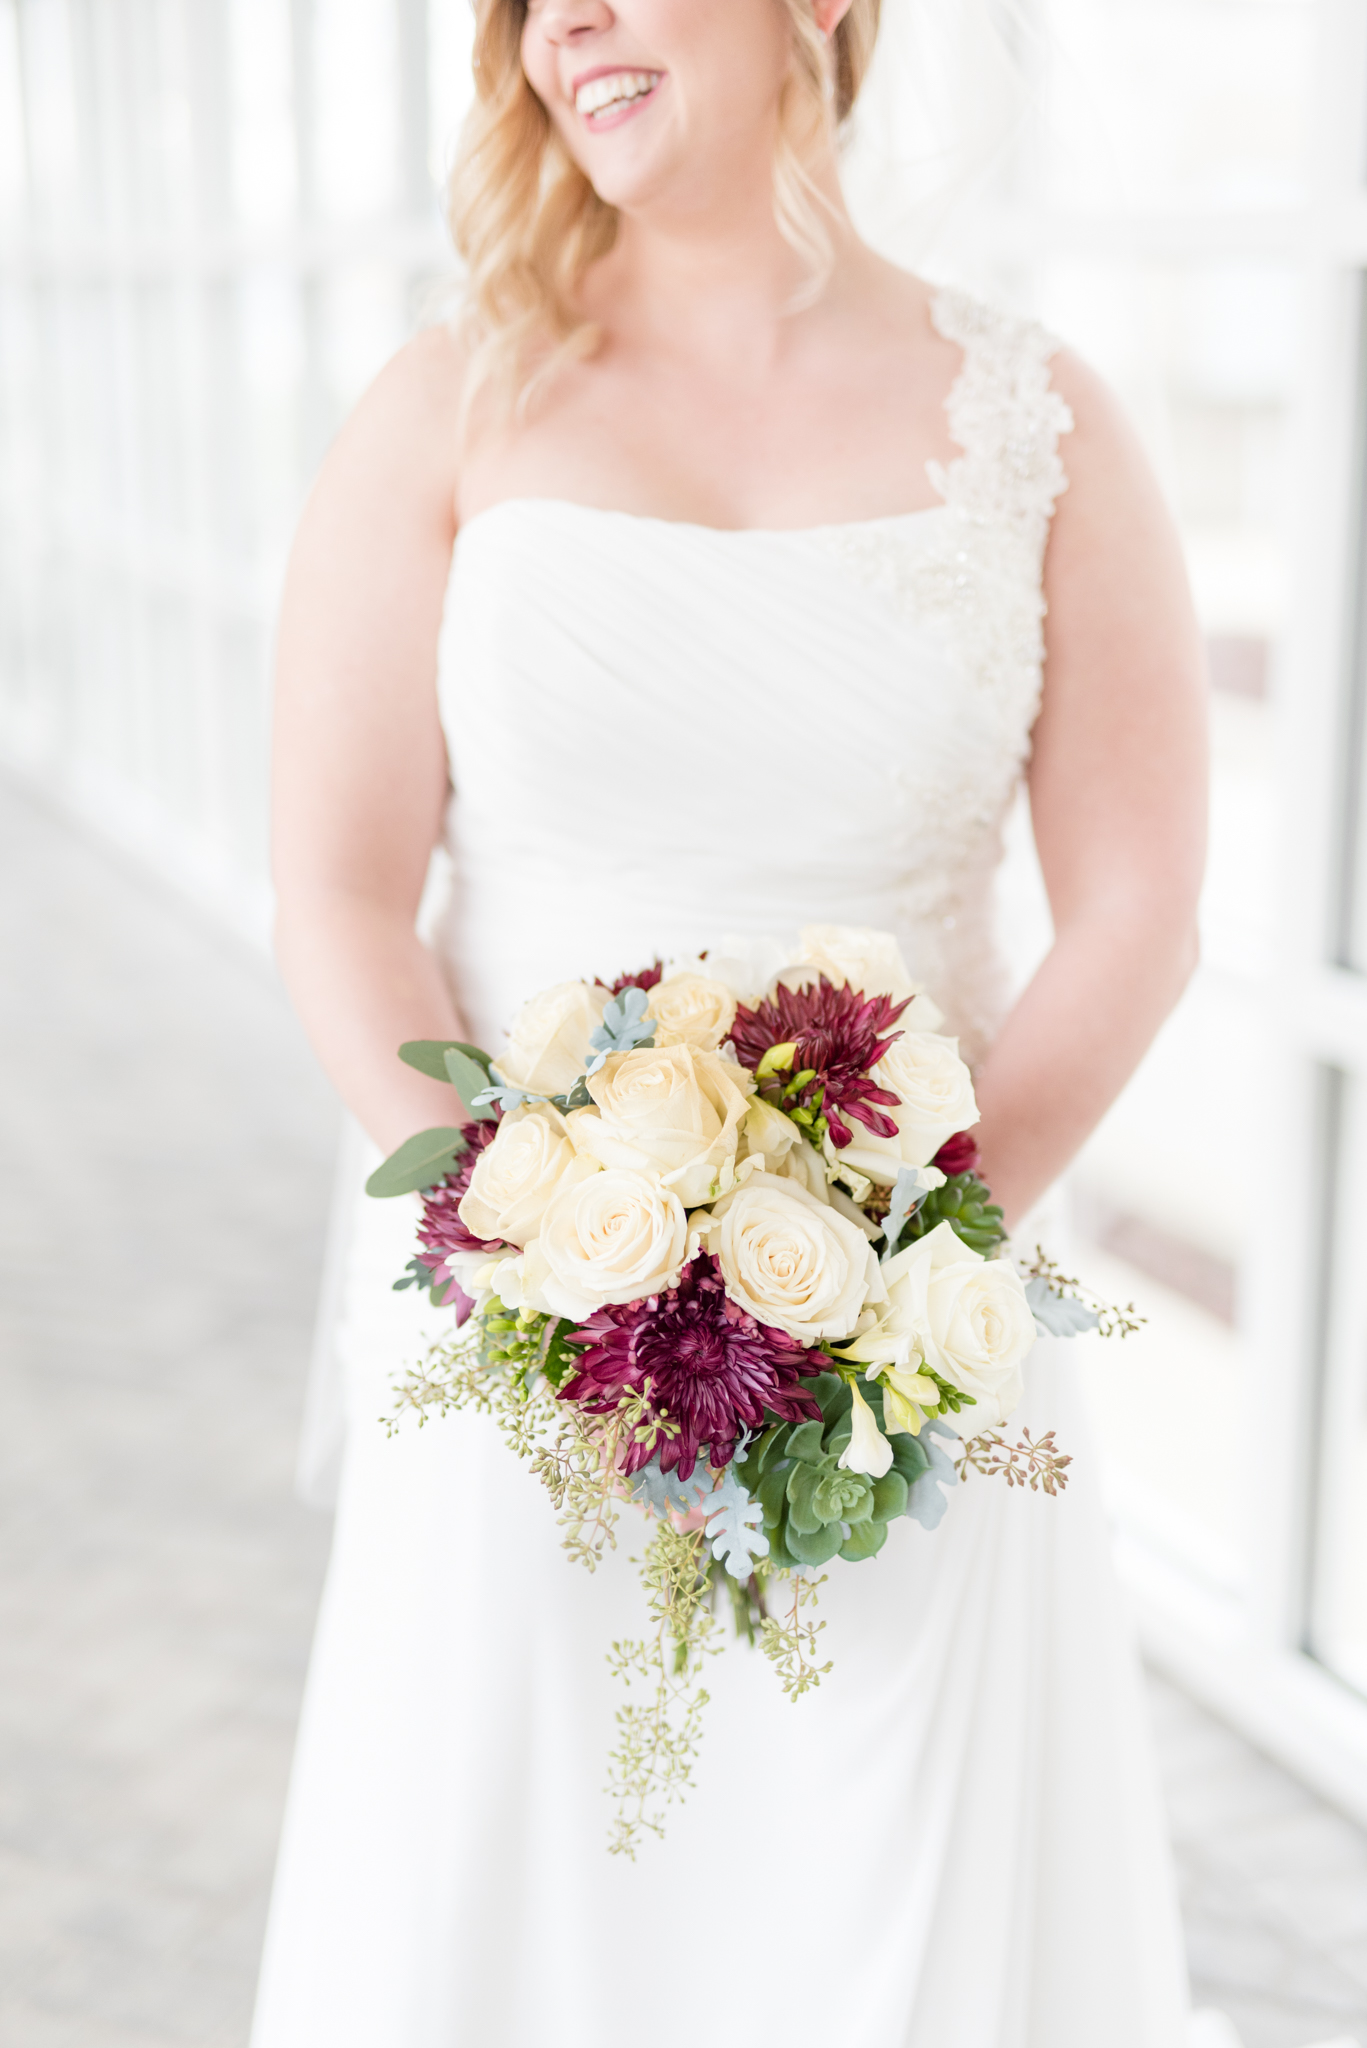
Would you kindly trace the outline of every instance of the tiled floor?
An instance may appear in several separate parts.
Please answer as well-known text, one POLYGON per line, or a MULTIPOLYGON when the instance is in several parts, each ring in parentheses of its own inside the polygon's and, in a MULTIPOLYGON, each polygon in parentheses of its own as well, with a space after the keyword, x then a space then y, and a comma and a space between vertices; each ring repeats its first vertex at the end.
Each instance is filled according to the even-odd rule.
POLYGON ((1153 1678, 1151 1692, 1180 1875, 1189 1954, 1198 2002, 1224 2011, 1236 2023, 1246 2048, 1305 2048, 1305 2044, 1356 2037, 1367 2048, 1367 1837, 1168 1685, 1153 1678))
MULTIPOLYGON (((268 971, 11 788, 0 786, 0 1273, 0 2043, 5 2048, 242 2048, 294 1716, 326 1543, 326 1522, 292 1500, 291 1474, 336 1117, 268 971)), ((1247 2048, 1295 2048, 1367 2032, 1367 1840, 1167 1687, 1154 1685, 1198 1994, 1236 2019, 1247 2048)))

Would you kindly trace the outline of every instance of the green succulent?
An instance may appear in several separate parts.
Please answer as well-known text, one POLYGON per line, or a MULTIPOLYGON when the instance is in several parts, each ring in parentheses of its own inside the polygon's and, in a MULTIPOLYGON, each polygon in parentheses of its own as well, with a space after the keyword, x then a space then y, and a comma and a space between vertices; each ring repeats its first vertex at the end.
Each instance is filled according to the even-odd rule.
MULTIPOLYGON (((737 1464, 737 1476, 759 1503, 770 1544, 769 1563, 776 1568, 823 1565, 838 1555, 849 1562, 876 1556, 886 1539, 888 1523, 906 1512, 910 1488, 930 1463, 916 1439, 902 1433, 892 1437, 893 1461, 890 1471, 877 1480, 842 1469, 838 1460, 850 1441, 852 1398, 848 1383, 839 1373, 825 1372, 805 1382, 821 1408, 822 1416, 793 1424, 777 1423, 764 1432, 737 1464)), ((870 1383, 865 1396, 882 1421, 882 1389, 870 1383)))
POLYGON ((983 1255, 989 1255, 1006 1239, 1002 1209, 992 1202, 988 1186, 972 1172, 948 1178, 944 1186, 928 1193, 900 1236, 899 1249, 925 1236, 941 1222, 947 1222, 966 1245, 983 1255))
POLYGON ((808 1535, 829 1524, 868 1520, 872 1511, 872 1484, 867 1476, 842 1470, 834 1457, 825 1457, 817 1462, 795 1462, 788 1471, 786 1493, 790 1526, 799 1534, 808 1535))

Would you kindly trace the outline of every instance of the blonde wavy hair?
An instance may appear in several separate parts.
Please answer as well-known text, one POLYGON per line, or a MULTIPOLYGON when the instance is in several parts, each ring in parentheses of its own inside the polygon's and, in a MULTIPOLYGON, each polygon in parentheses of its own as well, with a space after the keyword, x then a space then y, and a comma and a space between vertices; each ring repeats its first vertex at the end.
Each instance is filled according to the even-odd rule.
MULTIPOLYGON (((614 243, 619 218, 569 156, 521 67, 521 42, 527 0, 477 0, 474 51, 475 98, 450 175, 446 202, 452 238, 468 269, 462 323, 472 351, 466 401, 492 382, 501 388, 506 403, 522 402, 563 362, 592 354, 599 332, 583 315, 578 296, 586 272, 614 243)), ((794 305, 811 303, 822 291, 833 263, 832 207, 812 175, 811 164, 821 145, 850 115, 871 61, 878 33, 881 0, 854 0, 828 43, 816 26, 812 0, 779 0, 789 17, 792 57, 781 95, 773 169, 774 207, 779 230, 806 265, 807 280, 794 305)))

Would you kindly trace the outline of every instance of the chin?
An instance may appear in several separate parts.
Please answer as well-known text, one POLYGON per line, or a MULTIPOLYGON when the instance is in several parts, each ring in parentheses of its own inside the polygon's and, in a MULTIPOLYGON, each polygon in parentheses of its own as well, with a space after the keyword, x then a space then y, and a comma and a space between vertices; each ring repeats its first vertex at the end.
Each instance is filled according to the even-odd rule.
POLYGON ((623 138, 624 147, 574 148, 570 153, 604 203, 622 211, 634 211, 658 201, 674 184, 684 189, 690 181, 689 167, 673 152, 654 147, 638 148, 623 138))

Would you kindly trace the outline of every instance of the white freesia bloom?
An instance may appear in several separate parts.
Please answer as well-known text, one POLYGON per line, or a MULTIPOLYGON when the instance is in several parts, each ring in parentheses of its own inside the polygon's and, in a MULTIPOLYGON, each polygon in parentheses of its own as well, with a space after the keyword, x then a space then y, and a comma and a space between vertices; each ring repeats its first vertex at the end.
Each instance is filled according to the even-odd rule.
POLYGON ((837 1461, 842 1468, 874 1478, 882 1477, 890 1468, 893 1461, 893 1447, 879 1428, 872 1410, 857 1386, 853 1384, 852 1435, 848 1445, 837 1461))
POLYGON ((528 1245, 520 1262, 521 1298, 511 1305, 580 1320, 605 1304, 627 1302, 662 1292, 676 1283, 691 1250, 687 1216, 679 1197, 653 1177, 627 1170, 597 1171, 590 1160, 582 1159, 547 1208, 538 1237, 528 1245))
POLYGON ((909 975, 895 936, 887 931, 866 927, 835 925, 811 925, 803 928, 799 936, 798 961, 825 975, 837 988, 848 984, 868 997, 885 994, 896 1000, 912 997, 916 999, 902 1015, 901 1028, 934 1032, 942 1021, 941 1013, 909 975))
POLYGON ((1037 1336, 1022 1277, 1008 1260, 987 1260, 962 1242, 946 1222, 892 1258, 881 1270, 888 1298, 875 1324, 846 1347, 845 1355, 862 1364, 913 1372, 922 1365, 974 1400, 971 1427, 998 1426, 1006 1421, 1023 1396, 1021 1365, 1037 1336))
POLYGON ((757 1171, 707 1213, 693 1217, 704 1247, 718 1258, 730 1299, 763 1323, 780 1327, 802 1343, 846 1337, 854 1330, 867 1301, 882 1302, 884 1291, 877 1257, 857 1226, 792 1180, 757 1171))
MULTIPOLYGON (((474 1301, 474 1313, 480 1314, 495 1294, 502 1298, 497 1277, 504 1272, 509 1263, 507 1255, 497 1252, 473 1251, 448 1254, 446 1266, 466 1294, 474 1301)), ((520 1278, 516 1284, 520 1288, 520 1278)))
POLYGON ((843 1164, 885 1185, 894 1182, 901 1165, 925 1167, 948 1138, 972 1126, 979 1118, 970 1071, 958 1054, 958 1040, 912 1029, 896 1040, 871 1072, 874 1081, 899 1096, 898 1106, 886 1106, 886 1113, 899 1128, 896 1138, 883 1138, 853 1123, 854 1141, 836 1155, 843 1164))
POLYGON ((888 1368, 882 1371, 871 1365, 865 1377, 880 1379, 883 1388, 885 1427, 890 1433, 902 1432, 918 1436, 925 1421, 927 1411, 939 1408, 941 1395, 936 1383, 924 1374, 888 1368))
POLYGON ((550 1104, 528 1104, 504 1116, 491 1142, 479 1155, 458 1211, 462 1221, 478 1238, 500 1240, 522 1246, 536 1235, 546 1208, 576 1157, 563 1116, 550 1104))
POLYGON ((689 1207, 708 1202, 732 1184, 740 1128, 754 1090, 754 1079, 736 1063, 715 1053, 677 1044, 659 1049, 643 1048, 610 1056, 587 1084, 594 1106, 572 1112, 567 1122, 574 1148, 597 1159, 604 1167, 658 1175, 689 1207))
POLYGON ((760 1170, 793 1180, 821 1201, 829 1201, 828 1178, 821 1159, 792 1120, 770 1104, 757 1097, 750 1102, 742 1124, 737 1155, 737 1178, 746 1177, 746 1161, 750 1162, 748 1172, 760 1170))
POLYGON ((546 1096, 568 1093, 585 1070, 590 1051, 590 1035, 601 1023, 609 992, 601 987, 575 981, 555 985, 530 999, 517 1014, 509 1034, 509 1041, 495 1063, 506 1082, 529 1093, 546 1096))
POLYGON ((737 998, 725 982, 698 972, 683 971, 670 974, 648 992, 647 1014, 657 1022, 655 1044, 660 1048, 683 1043, 700 1050, 716 1051, 730 1033, 737 1009, 737 998))

